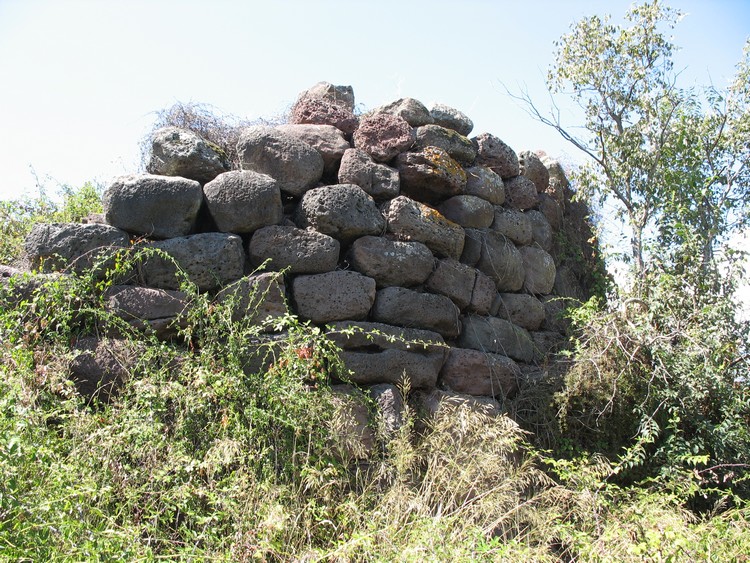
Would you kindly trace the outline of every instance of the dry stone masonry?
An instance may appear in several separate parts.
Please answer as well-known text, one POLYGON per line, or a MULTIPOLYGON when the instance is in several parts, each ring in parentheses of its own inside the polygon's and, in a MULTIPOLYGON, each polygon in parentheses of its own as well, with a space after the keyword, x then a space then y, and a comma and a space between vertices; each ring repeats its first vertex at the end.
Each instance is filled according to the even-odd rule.
MULTIPOLYGON (((352 87, 321 83, 300 94, 286 125, 249 127, 240 134, 237 149, 242 169, 230 170, 221 150, 189 131, 169 127, 154 132, 147 173, 117 178, 104 194, 104 224, 37 225, 25 243, 32 265, 48 271, 86 266, 103 247, 152 246, 169 254, 202 292, 238 298, 235 319, 251 312, 259 323, 289 311, 320 326, 341 349, 350 382, 370 389, 370 394, 393 405, 399 395, 393 386, 406 383, 428 406, 452 396, 492 405, 509 397, 564 344, 565 322, 559 317, 568 300, 587 297, 586 274, 566 246, 585 239, 585 210, 571 201, 571 191, 560 164, 540 152, 516 152, 497 136, 484 132, 469 138, 474 124, 464 113, 439 103, 430 107, 406 97, 357 117, 352 87), (247 307, 254 294, 264 295, 262 306, 247 307), (284 271, 282 278, 267 272, 284 271)), ((132 283, 111 288, 106 306, 136 327, 155 331, 160 338, 174 338, 187 303, 172 263, 156 257, 148 260, 132 283)), ((400 415, 391 411, 389 420, 395 425, 400 415)))

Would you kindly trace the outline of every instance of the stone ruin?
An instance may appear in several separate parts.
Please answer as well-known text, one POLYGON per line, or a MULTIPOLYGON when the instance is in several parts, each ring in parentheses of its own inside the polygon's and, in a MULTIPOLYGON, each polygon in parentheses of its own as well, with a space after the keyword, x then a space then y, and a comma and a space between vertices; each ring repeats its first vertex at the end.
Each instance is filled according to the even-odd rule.
MULTIPOLYGON (((239 295, 237 315, 252 314, 272 334, 272 318, 290 312, 321 327, 342 348, 342 360, 351 371, 350 383, 334 388, 345 395, 357 392, 351 383, 365 389, 398 420, 398 387, 406 381, 422 406, 433 411, 444 401, 467 401, 497 410, 523 385, 539 377, 566 341, 564 308, 589 296, 591 280, 586 264, 592 256, 586 206, 571 201, 572 192, 560 164, 539 151, 516 152, 496 136, 485 132, 470 138, 473 122, 459 110, 436 103, 430 109, 415 99, 403 98, 361 116, 355 115, 353 88, 321 83, 299 95, 286 125, 248 127, 241 132, 237 146, 241 169, 231 170, 223 150, 188 130, 169 127, 154 131, 147 172, 116 178, 103 194, 104 214, 97 223, 35 225, 25 244, 30 267, 46 271, 86 268, 100 249, 138 244, 167 252, 200 290, 221 298, 239 295), (265 300, 249 310, 246 297, 260 290, 265 300)), ((109 289, 106 307, 129 322, 166 340, 175 337, 188 303, 172 263, 155 257, 144 262, 135 279, 109 289)), ((98 341, 80 343, 84 352, 70 369, 78 380, 115 378, 111 361, 92 376, 98 341)))

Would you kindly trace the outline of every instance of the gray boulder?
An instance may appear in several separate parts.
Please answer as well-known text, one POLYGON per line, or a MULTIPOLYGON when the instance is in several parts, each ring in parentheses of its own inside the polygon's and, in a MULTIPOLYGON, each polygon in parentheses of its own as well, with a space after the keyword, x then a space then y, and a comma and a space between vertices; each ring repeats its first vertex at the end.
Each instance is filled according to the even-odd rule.
POLYGON ((415 149, 422 149, 430 146, 442 149, 450 155, 455 160, 463 164, 471 164, 476 157, 476 148, 469 139, 453 130, 438 125, 428 124, 416 128, 416 136, 415 149))
POLYGON ((187 317, 189 304, 188 296, 185 292, 126 285, 124 286, 113 286, 108 289, 104 296, 106 310, 127 322, 136 329, 154 333, 159 340, 168 340, 176 337, 180 329, 184 329, 187 325, 187 317))
POLYGON ((563 219, 563 211, 561 205, 547 193, 539 194, 539 200, 538 207, 540 212, 543 213, 553 231, 559 231, 562 225, 563 219))
POLYGON ((466 195, 471 195, 482 198, 494 205, 502 205, 505 201, 505 191, 503 182, 500 176, 485 166, 474 166, 466 169, 467 181, 465 191, 466 195))
POLYGON ((354 111, 355 99, 353 89, 351 85, 334 85, 328 82, 323 81, 317 83, 310 88, 302 92, 299 96, 300 99, 309 98, 323 99, 333 103, 350 111, 354 111))
POLYGON ((430 275, 434 267, 435 259, 428 247, 419 242, 410 242, 394 241, 383 237, 365 236, 354 241, 347 258, 352 267, 361 273, 374 279, 378 287, 397 286, 408 287, 422 284, 430 275))
POLYGON ((452 197, 440 204, 438 210, 448 219, 460 225, 465 228, 486 228, 493 224, 495 214, 495 210, 492 204, 484 199, 471 195, 458 195, 452 197))
POLYGON ((502 234, 520 246, 527 245, 531 243, 533 239, 533 231, 532 222, 529 216, 519 210, 500 207, 497 205, 494 209, 494 221, 492 225, 492 229, 502 234))
POLYGON ((535 207, 538 203, 538 196, 535 185, 531 180, 524 176, 516 176, 516 177, 505 179, 506 204, 512 208, 524 210, 535 207))
POLYGON ((354 147, 362 150, 371 156, 376 162, 388 162, 400 153, 409 149, 415 142, 414 130, 403 118, 383 112, 370 115, 361 120, 359 127, 353 135, 353 141, 354 147))
POLYGON ((541 248, 548 252, 549 252, 552 247, 553 240, 552 237, 552 227, 542 212, 537 210, 528 210, 523 213, 528 217, 531 224, 532 234, 532 241, 541 248))
POLYGON ((443 104, 435 104, 431 106, 429 110, 435 124, 451 129, 464 136, 468 136, 471 132, 473 128, 473 122, 465 114, 458 110, 443 104))
POLYGON ((429 111, 422 103, 415 99, 406 97, 395 101, 375 109, 373 113, 384 113, 400 117, 406 121, 411 127, 417 127, 433 123, 433 119, 429 111))
POLYGON ((203 190, 208 210, 219 231, 243 234, 253 232, 262 227, 279 223, 283 217, 281 193, 276 180, 267 175, 247 170, 239 171, 235 170, 221 174, 204 186, 203 190))
POLYGON ((115 338, 84 337, 76 341, 73 347, 74 358, 70 364, 70 378, 73 382, 78 393, 87 399, 108 402, 135 369, 139 355, 137 347, 130 340, 115 338))
POLYGON ((483 242, 487 229, 464 228, 465 235, 464 244, 462 253, 460 257, 460 261, 465 264, 472 266, 476 265, 480 259, 481 255, 483 242))
POLYGON ((531 333, 535 349, 535 362, 541 362, 553 355, 565 349, 567 345, 567 339, 558 332, 544 331, 540 331, 531 333))
POLYGON ((533 342, 528 331, 506 320, 493 317, 487 317, 471 315, 462 318, 462 330, 457 342, 459 347, 497 354, 505 355, 519 362, 530 363, 534 360, 535 355, 533 342))
POLYGON ((262 326, 267 332, 273 330, 273 322, 289 313, 286 301, 284 279, 279 273, 266 272, 247 276, 225 287, 216 295, 215 302, 229 307, 232 321, 237 322, 244 320, 250 324, 262 326))
POLYGON ((297 209, 297 224, 304 228, 311 227, 316 230, 346 243, 365 235, 380 235, 385 229, 385 220, 372 198, 358 186, 350 184, 339 184, 312 189, 305 194, 297 209))
POLYGON ((182 276, 178 276, 178 269, 184 273, 189 281, 197 285, 199 291, 211 291, 242 277, 245 259, 240 236, 222 233, 204 233, 181 237, 150 243, 145 247, 161 251, 171 258, 156 255, 147 257, 141 265, 141 272, 145 286, 166 289, 179 289, 182 281, 182 276))
POLYGON ((399 171, 384 164, 378 164, 365 152, 359 149, 348 149, 342 157, 337 180, 342 184, 356 184, 377 201, 382 201, 394 198, 399 195, 400 187, 399 171))
POLYGON ((504 180, 519 175, 520 170, 518 158, 515 152, 506 144, 498 138, 488 133, 483 133, 471 139, 477 149, 476 165, 485 166, 491 169, 496 173, 504 180))
POLYGON ((500 396, 508 399, 518 391, 518 382, 521 372, 516 362, 506 356, 488 353, 476 350, 457 348, 451 348, 440 374, 440 379, 444 385, 453 391, 475 396, 500 396))
POLYGON ((484 396, 475 396, 442 389, 435 389, 429 392, 417 391, 410 399, 416 406, 419 412, 423 412, 432 417, 444 412, 452 413, 457 409, 465 409, 488 416, 501 416, 504 412, 499 402, 492 397, 484 396))
POLYGON ((554 260, 550 254, 540 248, 528 246, 519 249, 523 262, 523 266, 526 273, 523 287, 526 292, 533 294, 542 295, 551 293, 555 283, 556 271, 554 260))
POLYGON ((191 131, 174 127, 167 127, 156 130, 152 135, 150 159, 146 167, 147 172, 157 175, 182 177, 194 180, 204 184, 229 169, 229 165, 226 154, 217 146, 206 141, 191 131))
POLYGON ((523 151, 519 153, 520 173, 534 183, 538 193, 542 193, 548 188, 550 176, 549 171, 537 154, 531 151, 523 151))
POLYGON ((536 297, 527 294, 509 293, 499 293, 494 303, 491 311, 494 316, 508 320, 516 325, 531 331, 538 330, 545 319, 545 310, 543 304, 536 297))
POLYGON ((472 293, 471 301, 467 309, 468 312, 472 312, 481 315, 485 315, 489 313, 492 307, 497 291, 495 282, 487 275, 477 270, 476 277, 472 293))
POLYGON ((523 287, 525 276, 524 264, 521 254, 514 244, 507 237, 496 231, 491 230, 487 231, 477 231, 481 236, 481 254, 476 266, 481 271, 491 278, 495 283, 498 291, 509 292, 519 291, 523 287))
POLYGON ((466 183, 466 174, 461 166, 443 150, 435 147, 427 147, 415 152, 402 152, 396 157, 395 165, 399 172, 401 189, 402 193, 419 201, 432 202, 463 193, 466 183))
POLYGON ((361 320, 366 318, 375 299, 376 289, 375 280, 356 272, 346 271, 335 271, 321 274, 297 276, 292 283, 292 294, 299 316, 318 324, 323 324, 341 320, 361 320))
POLYGON ((187 235, 192 232, 203 200, 203 193, 199 182, 184 178, 144 174, 119 177, 105 190, 102 203, 107 223, 132 234, 150 237, 156 239, 165 239, 187 235))
POLYGON ((335 270, 339 260, 340 246, 339 241, 325 234, 309 229, 301 229, 291 226, 275 225, 258 229, 253 235, 248 245, 248 252, 252 266, 257 269, 268 260, 266 267, 271 270, 285 270, 290 274, 309 274, 329 272, 335 270))
POLYGON ((435 332, 411 328, 404 328, 380 323, 362 322, 341 322, 331 324, 327 337, 343 350, 341 356, 353 382, 359 384, 386 383, 402 387, 406 381, 411 389, 430 389, 434 387, 448 350, 442 337, 435 332))
POLYGON ((377 417, 379 434, 386 438, 393 437, 404 424, 404 414, 405 406, 402 394, 395 385, 387 383, 382 383, 371 386, 367 389, 367 393, 377 406, 377 417))
POLYGON ((357 460, 367 460, 375 453, 377 444, 377 437, 371 419, 370 410, 367 399, 361 390, 349 384, 331 385, 331 405, 333 409, 328 423, 331 448, 335 455, 345 463, 357 460))
POLYGON ((237 149, 242 169, 269 175, 277 181, 281 191, 298 198, 315 185, 322 178, 324 163, 321 154, 311 146, 295 137, 276 128, 261 126, 245 128, 240 134, 237 149))
POLYGON ((307 124, 285 124, 277 127, 277 129, 294 137, 310 145, 320 153, 323 159, 324 167, 324 176, 329 177, 335 177, 337 173, 342 157, 346 150, 351 148, 342 131, 331 125, 307 124))
POLYGON ((118 249, 126 248, 130 245, 128 233, 124 231, 108 225, 98 224, 56 223, 48 224, 36 223, 24 240, 24 250, 32 269, 40 269, 44 272, 60 271, 68 268, 77 272, 83 272, 114 253, 118 249))
POLYGON ((450 258, 446 258, 438 261, 436 269, 427 280, 424 286, 428 291, 448 297, 461 311, 470 305, 477 273, 477 269, 450 258))
POLYGON ((575 304, 570 300, 563 297, 548 295, 541 298, 544 307, 545 317, 542 327, 544 330, 557 332, 562 334, 566 334, 570 326, 570 321, 566 316, 567 310, 575 304))
POLYGON ((460 331, 459 310, 450 299, 444 296, 428 293, 421 293, 401 287, 388 287, 378 291, 371 313, 373 320, 384 323, 399 326, 420 328, 436 332, 448 340, 457 337, 460 331))
POLYGON ((458 259, 461 255, 464 243, 464 229, 459 225, 448 220, 433 208, 404 196, 399 196, 383 204, 381 210, 387 222, 387 231, 402 240, 423 242, 431 251, 440 256, 458 259))

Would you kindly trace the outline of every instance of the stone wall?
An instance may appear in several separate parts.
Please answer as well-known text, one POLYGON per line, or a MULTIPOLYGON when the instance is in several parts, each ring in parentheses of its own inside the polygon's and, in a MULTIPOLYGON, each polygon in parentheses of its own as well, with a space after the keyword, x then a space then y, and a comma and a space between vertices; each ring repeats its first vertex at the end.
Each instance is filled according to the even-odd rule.
MULTIPOLYGON (((239 296, 236 316, 252 313, 259 323, 290 311, 324 328, 341 349, 353 383, 370 388, 373 396, 393 402, 393 387, 407 380, 428 406, 445 397, 472 397, 491 406, 517 392, 518 386, 564 344, 565 323, 560 316, 568 298, 583 299, 589 295, 590 273, 583 265, 592 253, 585 207, 571 202, 571 191, 560 164, 537 151, 516 152, 498 137, 485 132, 470 138, 473 122, 459 110, 437 104, 428 109, 416 99, 404 98, 357 117, 352 88, 321 83, 302 93, 292 109, 289 124, 276 127, 257 126, 244 129, 237 146, 242 169, 231 171, 222 150, 187 130, 167 128, 154 132, 147 172, 118 178, 105 190, 103 219, 100 223, 37 225, 25 243, 31 266, 48 271, 86 267, 103 247, 151 246, 169 254, 200 289, 221 299, 239 296), (260 308, 248 309, 248 296, 259 289, 266 299, 260 308)), ((140 328, 154 330, 163 339, 174 337, 186 304, 173 263, 155 257, 144 263, 135 280, 109 290, 107 307, 140 328)))

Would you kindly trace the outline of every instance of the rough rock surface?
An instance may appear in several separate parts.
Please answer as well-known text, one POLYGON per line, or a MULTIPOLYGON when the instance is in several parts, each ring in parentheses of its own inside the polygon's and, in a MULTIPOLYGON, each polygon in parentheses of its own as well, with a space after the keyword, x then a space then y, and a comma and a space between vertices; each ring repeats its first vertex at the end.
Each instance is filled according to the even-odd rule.
POLYGON ((525 213, 518 210, 505 208, 497 206, 494 210, 494 221, 492 225, 492 229, 504 235, 518 245, 522 246, 530 244, 533 239, 533 226, 530 217, 525 213))
POLYGON ((98 224, 58 223, 46 224, 36 223, 24 241, 24 250, 32 268, 48 272, 70 268, 74 271, 81 272, 89 268, 119 248, 128 248, 130 239, 126 232, 111 226, 98 224))
POLYGON ((526 273, 525 280, 523 286, 524 290, 528 293, 542 295, 551 293, 555 282, 556 270, 554 260, 550 254, 540 248, 528 246, 530 247, 521 247, 519 251, 522 257, 524 269, 526 273))
POLYGON ((561 206, 551 196, 546 193, 539 194, 539 202, 538 206, 540 213, 541 211, 554 231, 558 231, 561 229, 563 221, 563 211, 561 206))
POLYGON ((544 214, 540 211, 531 209, 523 213, 528 217, 531 224, 532 234, 532 242, 548 252, 551 250, 553 241, 553 232, 550 224, 544 214))
POLYGON ((428 291, 448 297, 461 311, 470 305, 477 273, 477 269, 450 258, 439 260, 434 271, 426 282, 425 287, 428 291))
POLYGON ((372 317, 375 321, 398 326, 419 328, 436 332, 448 340, 457 337, 460 331, 459 310, 450 299, 444 296, 428 293, 421 293, 401 287, 387 287, 378 291, 372 311, 372 317))
POLYGON ((494 396, 511 397, 518 389, 518 379, 520 375, 520 369, 514 361, 506 356, 468 349, 451 348, 441 371, 440 376, 443 385, 456 392, 477 396, 494 396))
POLYGON ((436 254, 440 257, 460 258, 464 243, 464 231, 462 227, 448 220, 433 208, 404 196, 400 196, 385 203, 380 209, 387 222, 387 231, 402 240, 422 242, 436 254))
POLYGON ((471 139, 477 149, 477 156, 475 164, 488 167, 500 176, 503 180, 519 175, 520 169, 517 155, 510 147, 497 137, 488 133, 483 133, 471 139))
POLYGON ((508 320, 517 325, 530 331, 534 331, 538 329, 545 320, 545 309, 541 302, 535 297, 529 294, 507 293, 499 293, 491 311, 494 316, 508 320))
POLYGON ((520 173, 534 183, 538 193, 542 193, 548 188, 550 176, 548 169, 543 163, 537 154, 531 151, 523 151, 519 153, 520 173))
POLYGON ((347 136, 351 136, 359 125, 359 120, 348 107, 324 98, 312 96, 303 96, 297 100, 290 113, 290 124, 306 124, 331 125, 342 131, 347 136))
POLYGON ((406 121, 411 127, 417 127, 433 123, 434 120, 429 111, 422 103, 415 99, 406 97, 395 101, 375 109, 373 113, 384 113, 400 117, 406 121))
POLYGON ((262 227, 279 223, 283 215, 281 195, 277 182, 268 175, 246 170, 222 173, 204 186, 203 190, 207 208, 219 231, 241 234, 250 233, 262 227))
POLYGON ((467 181, 465 191, 466 195, 471 195, 479 197, 494 205, 502 205, 505 201, 505 191, 502 179, 494 172, 491 169, 484 166, 475 166, 466 169, 467 181))
POLYGON ((306 143, 318 151, 322 155, 324 166, 324 177, 334 177, 337 173, 342 157, 346 150, 351 148, 342 131, 331 125, 309 124, 285 124, 277 127, 277 129, 306 143))
POLYGON ((324 161, 320 153, 311 146, 295 137, 276 128, 261 126, 245 128, 240 135, 237 147, 242 169, 269 175, 276 180, 282 192, 298 197, 317 184, 323 175, 324 161))
POLYGON ((394 384, 382 383, 371 386, 367 389, 367 393, 377 406, 377 420, 379 433, 387 438, 394 436, 399 429, 403 426, 405 405, 402 394, 394 384))
POLYGON ((302 229, 291 226, 274 225, 256 230, 248 245, 248 252, 252 266, 258 268, 268 260, 266 268, 272 270, 284 270, 289 274, 306 274, 323 273, 335 270, 339 261, 340 245, 339 241, 327 235, 311 229, 302 229))
POLYGON ((75 385, 77 391, 83 396, 89 399, 107 402, 126 378, 130 375, 137 361, 137 352, 131 342, 125 339, 90 337, 86 337, 78 340, 73 346, 73 350, 76 354, 70 366, 71 378, 75 385))
POLYGON ((513 292, 519 291, 523 286, 525 275, 523 260, 518 248, 507 238, 497 231, 481 231, 481 254, 476 267, 495 281, 498 291, 513 292))
POLYGON ((506 196, 506 204, 512 208, 524 210, 532 208, 536 206, 538 202, 538 196, 535 185, 531 180, 524 176, 518 176, 506 179, 504 183, 506 196))
POLYGON ((477 270, 470 304, 467 311, 482 315, 489 314, 493 304, 497 291, 495 282, 487 275, 477 270))
POLYGON ((220 148, 209 143, 191 131, 175 127, 165 127, 157 130, 152 134, 150 159, 146 167, 147 172, 155 175, 176 176, 192 179, 204 184, 212 180, 218 175, 229 169, 227 158, 220 148))
POLYGON ((384 164, 378 164, 365 152, 359 149, 348 149, 342 157, 338 174, 338 182, 342 184, 356 184, 377 201, 382 201, 394 198, 399 195, 400 187, 399 171, 384 164))
POLYGON ((492 204, 484 199, 471 195, 458 195, 450 198, 441 204, 438 209, 446 218, 460 225, 465 228, 486 228, 491 226, 494 220, 495 214, 495 210, 492 204))
POLYGON ((326 100, 344 108, 350 111, 354 111, 355 101, 354 91, 351 85, 334 85, 328 82, 322 81, 302 92, 299 96, 300 99, 307 98, 313 98, 326 100))
POLYGON ((135 235, 146 236, 157 239, 165 239, 187 235, 192 232, 203 200, 203 193, 199 182, 184 178, 142 174, 123 176, 115 179, 103 194, 103 208, 107 223, 135 235))
POLYGON ((395 165, 399 172, 401 189, 402 193, 416 200, 426 202, 438 201, 445 198, 463 193, 466 185, 466 174, 462 167, 442 149, 434 147, 427 147, 415 152, 404 152, 399 154, 395 161, 395 165))
POLYGON ((158 256, 152 256, 145 259, 141 267, 144 282, 146 286, 164 289, 179 289, 181 281, 177 267, 183 271, 191 282, 196 284, 201 291, 214 290, 243 276, 245 258, 240 237, 236 235, 220 233, 203 233, 182 237, 178 237, 152 243, 146 246, 162 251, 170 256, 171 260, 158 256))
POLYGON ((471 164, 476 157, 476 148, 470 140, 464 136, 451 129, 432 124, 420 126, 416 130, 416 140, 414 148, 418 149, 422 149, 430 146, 440 148, 446 152, 454 159, 463 164, 471 164))
POLYGON ((462 331, 458 341, 459 347, 504 355, 521 362, 530 363, 534 361, 534 345, 528 331, 506 320, 493 317, 486 317, 470 315, 462 318, 462 331))
POLYGON ((353 136, 354 147, 362 150, 371 156, 376 162, 388 162, 400 153, 409 149, 415 142, 414 130, 403 118, 383 112, 373 114, 364 118, 353 136))
POLYGON ((464 136, 468 136, 471 132, 473 128, 473 122, 463 112, 443 104, 432 104, 429 110, 435 124, 444 127, 451 129, 464 136))
POLYGON ((330 424, 330 432, 332 449, 339 458, 345 462, 352 460, 364 460, 372 456, 376 449, 377 441, 375 430, 370 422, 370 411, 366 398, 361 390, 349 384, 331 385, 333 411, 330 424))
POLYGON ((231 309, 231 318, 235 323, 243 319, 248 323, 262 326, 267 330, 271 330, 273 321, 289 313, 285 297, 285 286, 283 277, 276 273, 264 272, 247 276, 223 288, 216 296, 216 302, 228 305, 231 309))
POLYGON ((365 236, 354 241, 347 257, 352 267, 357 271, 374 279, 379 287, 396 286, 409 287, 423 284, 433 271, 435 259, 428 247, 419 242, 411 242, 395 241, 383 237, 365 236))
POLYGON ((312 189, 305 194, 297 210, 297 224, 302 228, 311 227, 318 231, 333 237, 343 242, 350 242, 359 237, 367 235, 380 235, 385 229, 385 220, 372 198, 358 186, 350 184, 340 184, 312 189))
POLYGON ((365 319, 375 299, 376 289, 375 280, 356 272, 346 271, 335 271, 322 274, 296 276, 292 282, 292 295, 300 317, 311 320, 313 323, 322 324, 343 320, 361 320, 365 319))
POLYGON ((187 326, 187 316, 189 304, 188 297, 184 292, 133 286, 113 286, 105 293, 105 310, 123 319, 136 328, 147 332, 151 331, 161 340, 168 340, 177 336, 179 330, 187 326))

